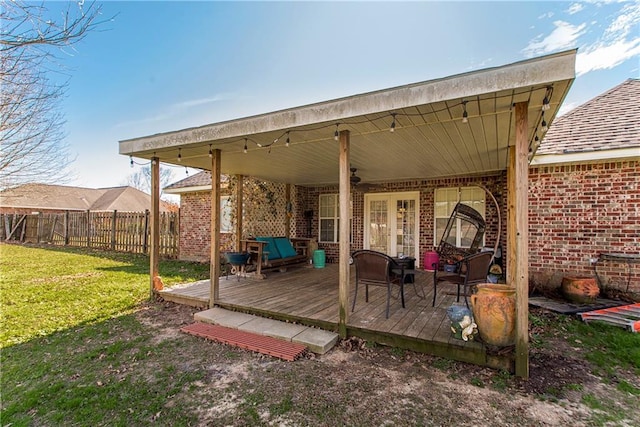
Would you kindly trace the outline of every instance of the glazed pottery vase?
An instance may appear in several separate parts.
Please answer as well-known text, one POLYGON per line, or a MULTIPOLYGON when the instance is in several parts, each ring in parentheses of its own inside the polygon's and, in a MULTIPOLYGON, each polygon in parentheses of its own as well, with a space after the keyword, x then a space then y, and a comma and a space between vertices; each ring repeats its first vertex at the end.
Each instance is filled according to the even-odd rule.
POLYGON ((506 285, 498 284, 487 284, 477 284, 477 293, 472 295, 470 299, 472 306, 474 318, 477 325, 480 338, 487 344, 495 346, 507 346, 515 344, 515 288, 506 285))

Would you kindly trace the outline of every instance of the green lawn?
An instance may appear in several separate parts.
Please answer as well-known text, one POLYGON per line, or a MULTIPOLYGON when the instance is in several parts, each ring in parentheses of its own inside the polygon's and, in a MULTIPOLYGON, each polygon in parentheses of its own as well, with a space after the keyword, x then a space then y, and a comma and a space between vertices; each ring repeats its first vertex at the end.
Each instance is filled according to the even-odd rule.
MULTIPOLYGON (((402 378, 402 386, 420 381, 423 389, 406 391, 401 405, 393 405, 407 425, 450 425, 454 414, 446 402, 454 397, 438 398, 448 388, 434 389, 431 378, 444 379, 435 372, 443 370, 456 385, 449 390, 467 387, 483 388, 490 383, 500 393, 490 405, 505 410, 494 424, 535 425, 504 403, 523 392, 520 382, 510 375, 452 361, 378 346, 368 346, 361 354, 336 365, 313 358, 292 363, 263 358, 252 353, 181 334, 178 326, 193 321, 193 312, 183 306, 149 300, 148 257, 136 255, 74 249, 25 247, 0 243, 0 357, 0 425, 22 426, 41 425, 88 426, 181 425, 379 425, 383 421, 371 408, 384 406, 388 397, 377 392, 388 385, 389 378, 402 378), (384 374, 371 375, 384 367, 384 374), (339 408, 360 408, 349 412, 339 408)), ((545 350, 560 342, 570 345, 572 362, 587 366, 599 383, 589 389, 581 378, 554 378, 556 363, 550 367, 550 386, 540 397, 548 402, 571 390, 581 395, 581 404, 593 412, 580 418, 590 425, 633 425, 640 393, 640 335, 605 325, 586 325, 572 317, 547 314, 532 317, 532 347, 537 355, 559 355, 545 350)), ((208 265, 165 260, 159 266, 165 285, 208 278, 208 265)), ((562 411, 563 400, 555 410, 562 411)))
MULTIPOLYGON (((46 336, 55 331, 63 330, 80 325, 102 321, 134 310, 138 304, 150 295, 148 257, 132 254, 74 249, 25 247, 16 245, 0 244, 0 305, 2 309, 2 327, 0 333, 0 347, 25 342, 39 336, 46 336)), ((208 265, 164 260, 159 267, 165 285, 208 278, 208 265)))

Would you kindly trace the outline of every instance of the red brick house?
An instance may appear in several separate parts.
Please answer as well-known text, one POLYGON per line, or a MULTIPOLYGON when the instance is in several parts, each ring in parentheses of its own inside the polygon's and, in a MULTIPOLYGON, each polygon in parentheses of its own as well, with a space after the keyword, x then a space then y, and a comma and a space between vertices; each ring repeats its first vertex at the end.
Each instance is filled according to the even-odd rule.
MULTIPOLYGON (((271 235, 279 234, 281 224, 285 236, 316 235, 330 260, 337 264, 330 282, 335 284, 335 304, 325 310, 332 313, 331 325, 343 336, 364 332, 350 324, 349 295, 352 289, 349 258, 352 250, 362 246, 397 255, 415 255, 419 268, 422 252, 433 247, 447 222, 449 208, 460 200, 481 210, 490 222, 484 245, 490 246, 499 240, 505 247, 507 280, 515 289, 515 374, 528 377, 528 207, 529 159, 536 145, 535 136, 545 134, 547 125, 552 123, 574 80, 576 51, 570 50, 497 67, 360 94, 253 116, 119 141, 120 154, 151 160, 152 184, 150 290, 159 274, 158 233, 159 170, 163 162, 211 171, 209 307, 222 304, 220 255, 222 214, 221 198, 226 195, 221 180, 223 173, 242 183, 247 176, 264 192, 265 201, 246 204, 243 184, 230 193, 237 222, 234 232, 234 241, 269 230, 271 235), (497 199, 498 209, 494 207, 486 189, 497 199), (253 219, 249 224, 241 223, 246 218, 253 219), (498 228, 498 212, 503 220, 498 228), (269 182, 282 183, 270 188, 269 182)), ((456 227, 456 245, 465 239, 463 227, 456 227)), ((298 301, 295 308, 308 309, 312 297, 298 301)), ((431 346, 432 341, 419 339, 415 346, 431 346)), ((484 354, 482 363, 492 363, 492 358, 484 354)), ((385 334, 377 334, 375 339, 388 340, 385 334)))
MULTIPOLYGON (((640 251, 640 103, 640 80, 630 79, 557 119, 544 138, 531 163, 529 171, 529 254, 530 280, 534 285, 558 286, 564 275, 593 275, 596 266, 602 285, 640 293, 640 264, 601 258, 602 253, 638 255, 640 251)), ((372 247, 372 237, 363 225, 370 222, 375 204, 391 201, 397 204, 414 203, 420 213, 418 242, 412 248, 398 243, 383 250, 395 254, 403 252, 419 259, 425 252, 433 250, 438 241, 437 204, 451 206, 447 197, 465 193, 480 206, 489 224, 485 244, 491 247, 499 237, 504 247, 504 219, 506 215, 506 172, 496 174, 354 185, 352 195, 352 213, 351 246, 353 250, 372 247), (490 199, 478 185, 485 187, 495 196, 501 208, 503 230, 498 234, 496 210, 490 199)), ((211 174, 205 171, 168 186, 164 192, 181 196, 180 258, 186 260, 209 261, 210 239, 211 174)), ((297 209, 293 216, 296 236, 318 238, 320 248, 325 249, 329 262, 338 258, 338 245, 325 230, 321 230, 319 212, 323 198, 330 198, 337 193, 337 186, 315 187, 293 186, 297 209)), ((285 200, 285 184, 268 183, 276 198, 276 213, 267 219, 262 230, 245 230, 244 235, 271 234, 284 236, 285 200)), ((223 221, 221 251, 234 249, 233 230, 223 221)), ((228 212, 230 208, 223 196, 222 210, 228 212)))
POLYGON ((565 274, 595 275, 596 270, 602 286, 640 293, 640 264, 625 260, 606 259, 601 254, 621 254, 640 258, 640 101, 640 79, 629 79, 557 119, 550 128, 531 163, 529 171, 529 253, 530 277, 539 285, 557 285, 565 274))

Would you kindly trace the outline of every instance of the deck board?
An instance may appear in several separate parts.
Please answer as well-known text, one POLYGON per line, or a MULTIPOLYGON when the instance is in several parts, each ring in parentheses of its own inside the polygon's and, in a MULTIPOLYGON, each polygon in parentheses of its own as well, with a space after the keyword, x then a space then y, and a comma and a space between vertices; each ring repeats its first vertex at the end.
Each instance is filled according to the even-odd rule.
MULTIPOLYGON (((352 266, 350 280, 351 286, 347 327, 352 331, 362 331, 366 337, 380 335, 394 341, 419 340, 418 346, 428 348, 437 347, 436 353, 442 353, 442 348, 450 348, 453 356, 461 360, 479 359, 487 351, 482 344, 477 342, 468 343, 452 337, 446 310, 455 300, 455 295, 439 292, 435 307, 431 306, 433 297, 432 274, 424 272, 415 275, 418 291, 426 297, 420 298, 411 284, 407 284, 405 290, 405 308, 401 308, 401 302, 396 288, 391 299, 389 319, 385 319, 386 297, 386 288, 375 286, 369 287, 369 303, 365 302, 365 290, 363 286, 359 288, 355 310, 350 312, 355 290, 355 270, 352 266)), ((221 306, 256 313, 267 313, 271 316, 311 324, 315 322, 337 329, 339 317, 338 308, 338 265, 328 263, 325 268, 320 269, 304 266, 289 268, 286 272, 270 271, 265 279, 229 276, 220 280, 220 300, 216 303, 221 306)), ((205 280, 188 287, 182 287, 160 291, 164 299, 184 303, 185 297, 208 301, 209 291, 209 281, 205 280)))

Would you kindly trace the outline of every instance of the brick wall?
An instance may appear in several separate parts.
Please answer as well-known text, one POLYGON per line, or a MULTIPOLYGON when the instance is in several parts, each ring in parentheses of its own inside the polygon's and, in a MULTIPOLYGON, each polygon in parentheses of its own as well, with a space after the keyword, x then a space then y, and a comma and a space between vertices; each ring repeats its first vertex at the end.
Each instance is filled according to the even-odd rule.
MULTIPOLYGON (((558 286, 565 275, 579 274, 594 277, 594 267, 590 261, 602 252, 640 254, 640 161, 626 161, 621 162, 540 167, 530 169, 529 204, 530 237, 529 241, 530 261, 530 277, 534 283, 544 286, 558 286)), ((597 268, 602 286, 628 291, 640 292, 640 264, 606 262, 597 264, 597 268)))
MULTIPOLYGON (((434 250, 434 224, 433 220, 434 210, 434 190, 438 188, 483 185, 489 189, 496 198, 501 208, 502 222, 500 237, 503 247, 506 240, 506 174, 502 173, 498 175, 482 177, 464 177, 428 180, 415 180, 398 182, 387 184, 375 193, 420 191, 420 224, 419 257, 423 256, 425 252, 434 250)), ((364 237, 364 193, 356 190, 352 193, 353 211, 353 242, 351 246, 351 251, 362 249, 364 237)), ((308 194, 306 198, 307 208, 314 210, 314 217, 312 223, 312 236, 317 237, 319 232, 317 214, 320 194, 334 194, 338 192, 338 187, 319 187, 308 189, 308 194)), ((487 195, 486 207, 487 228, 485 242, 487 246, 493 247, 498 236, 498 218, 494 204, 487 195)), ((325 250, 327 262, 336 262, 339 255, 339 243, 319 243, 319 248, 325 250)))
MULTIPOLYGON (((210 228, 211 196, 211 192, 198 192, 181 194, 179 246, 179 259, 188 261, 208 262, 210 257, 210 228)), ((233 242, 234 238, 233 234, 221 233, 221 251, 232 251, 234 248, 233 242)))
MULTIPOLYGON (((537 285, 558 287, 564 275, 595 275, 590 259, 602 252, 636 254, 640 253, 640 161, 578 165, 540 167, 530 168, 529 211, 530 232, 529 251, 530 279, 537 285)), ((490 176, 403 181, 386 185, 383 192, 420 191, 420 233, 419 256, 433 249, 433 226, 434 192, 436 188, 483 185, 492 192, 501 208, 502 226, 498 234, 498 219, 493 202, 487 196, 486 203, 487 231, 484 243, 492 248, 499 234, 504 251, 506 247, 506 173, 490 176)), ((207 261, 209 253, 209 192, 183 194, 181 206, 180 259, 207 261)), ((338 192, 338 187, 331 186, 310 188, 292 186, 293 214, 291 221, 293 237, 318 237, 318 195, 338 192), (313 210, 310 233, 304 211, 313 210)), ((640 265, 608 262, 596 265, 604 286, 640 292, 640 265)), ((364 234, 364 193, 355 191, 352 195, 354 217, 352 250, 362 249, 364 234)), ((326 250, 327 262, 336 262, 339 254, 339 244, 320 243, 320 248, 326 250)), ((280 219, 286 212, 281 212, 265 224, 267 230, 276 230, 272 234, 282 234, 280 219)), ((233 235, 223 235, 223 251, 233 249, 233 235)), ((284 205, 283 190, 278 189, 275 193, 279 201, 277 206, 284 205)))
MULTIPOLYGON (((244 210, 245 214, 243 238, 268 235, 277 236, 285 236, 285 220, 288 214, 286 208, 286 184, 271 183, 245 178, 245 201, 244 210), (267 201, 260 192, 268 195, 267 201), (253 220, 245 218, 253 214, 253 220)), ((181 194, 180 225, 180 260, 208 262, 210 253, 210 226, 211 198, 209 191, 181 194)), ((292 237, 304 237, 297 232, 300 226, 305 224, 298 218, 302 213, 298 199, 304 199, 306 193, 303 189, 292 186, 290 195, 293 207, 290 219, 290 229, 292 237)), ((221 252, 236 250, 235 237, 233 233, 221 233, 221 252)))

